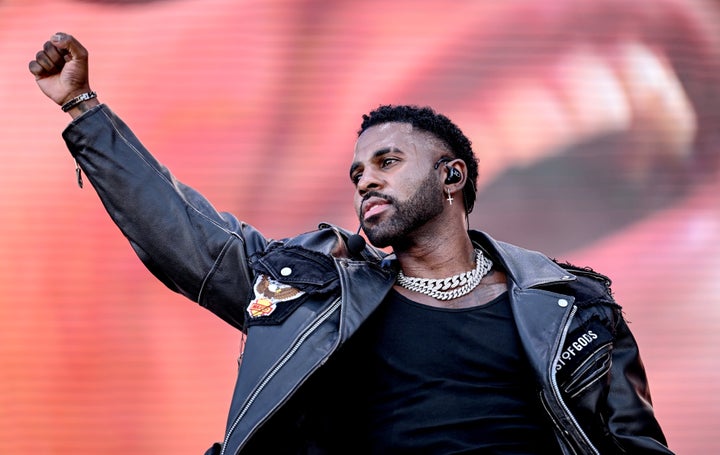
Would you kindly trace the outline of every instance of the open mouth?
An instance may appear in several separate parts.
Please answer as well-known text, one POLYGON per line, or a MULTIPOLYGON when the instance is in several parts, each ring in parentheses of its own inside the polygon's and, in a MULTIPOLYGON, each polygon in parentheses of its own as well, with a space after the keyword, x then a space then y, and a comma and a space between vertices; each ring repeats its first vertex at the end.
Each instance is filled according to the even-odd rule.
POLYGON ((362 218, 366 221, 375 216, 378 215, 388 209, 391 203, 385 199, 378 197, 373 196, 364 201, 361 208, 362 218))

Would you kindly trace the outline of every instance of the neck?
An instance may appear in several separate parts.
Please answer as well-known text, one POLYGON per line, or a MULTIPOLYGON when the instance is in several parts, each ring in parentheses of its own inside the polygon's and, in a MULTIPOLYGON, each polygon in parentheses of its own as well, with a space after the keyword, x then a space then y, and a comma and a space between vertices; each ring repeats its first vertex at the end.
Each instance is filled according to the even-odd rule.
POLYGON ((394 251, 398 259, 401 268, 406 275, 427 278, 443 278, 470 270, 475 266, 474 248, 470 239, 463 227, 454 229, 446 229, 441 233, 435 232, 431 235, 415 236, 404 245, 395 247, 394 251))

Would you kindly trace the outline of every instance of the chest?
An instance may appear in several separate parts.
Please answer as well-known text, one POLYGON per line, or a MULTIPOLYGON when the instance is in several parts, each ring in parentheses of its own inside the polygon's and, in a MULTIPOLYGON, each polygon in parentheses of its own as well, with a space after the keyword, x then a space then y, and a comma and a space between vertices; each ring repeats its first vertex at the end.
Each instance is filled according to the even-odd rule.
POLYGON ((394 293, 369 321, 361 336, 365 363, 373 366, 373 371, 382 371, 385 378, 411 378, 413 383, 436 382, 451 378, 473 382, 499 382, 509 385, 515 384, 529 370, 526 359, 512 315, 507 294, 500 295, 485 305, 466 309, 442 309, 416 303, 394 293))

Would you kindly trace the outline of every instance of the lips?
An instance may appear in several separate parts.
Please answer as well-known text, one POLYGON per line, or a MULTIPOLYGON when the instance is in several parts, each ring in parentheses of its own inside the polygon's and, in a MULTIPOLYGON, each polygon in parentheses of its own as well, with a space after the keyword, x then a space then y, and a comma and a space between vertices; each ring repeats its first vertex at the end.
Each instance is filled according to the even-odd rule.
POLYGON ((387 200, 377 197, 371 197, 364 201, 361 208, 364 221, 383 212, 388 208, 390 204, 387 200))

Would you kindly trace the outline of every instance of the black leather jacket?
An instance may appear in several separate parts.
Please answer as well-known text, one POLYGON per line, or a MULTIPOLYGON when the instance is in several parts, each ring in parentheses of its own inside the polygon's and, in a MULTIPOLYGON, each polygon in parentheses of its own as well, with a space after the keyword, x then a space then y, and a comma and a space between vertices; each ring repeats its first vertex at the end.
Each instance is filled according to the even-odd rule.
MULTIPOLYGON (((352 258, 344 245, 349 232, 324 224, 318 230, 280 241, 271 241, 229 214, 217 212, 201 195, 179 182, 147 152, 131 131, 106 106, 99 106, 74 121, 63 133, 69 149, 94 186, 109 213, 149 269, 170 288, 199 303, 248 335, 223 442, 212 447, 207 453, 246 454, 248 445, 257 446, 261 430, 310 376, 344 343, 384 298, 395 282, 394 259, 369 246, 352 258)), ((535 372, 539 399, 554 423, 557 438, 563 454, 626 453, 671 453, 653 413, 646 378, 635 341, 610 293, 609 279, 588 270, 559 265, 541 254, 495 240, 484 233, 473 231, 471 237, 507 274, 512 311, 525 350, 535 372)), ((282 427, 268 433, 282 438, 282 427)), ((296 453, 311 453, 298 446, 296 453)))

